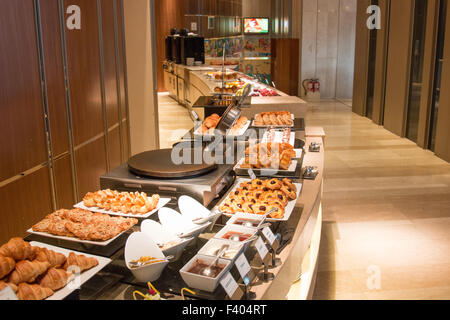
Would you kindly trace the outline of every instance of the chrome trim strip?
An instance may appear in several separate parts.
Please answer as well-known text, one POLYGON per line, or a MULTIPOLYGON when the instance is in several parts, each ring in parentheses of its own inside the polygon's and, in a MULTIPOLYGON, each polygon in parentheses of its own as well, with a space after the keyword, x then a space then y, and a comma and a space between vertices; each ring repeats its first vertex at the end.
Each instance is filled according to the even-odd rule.
POLYGON ((72 119, 71 103, 70 92, 70 82, 68 72, 68 67, 67 48, 65 28, 65 21, 64 0, 58 0, 60 20, 61 44, 64 69, 65 88, 66 94, 66 103, 68 120, 69 142, 69 146, 70 150, 72 171, 73 193, 74 198, 77 203, 78 201, 78 179, 76 169, 76 164, 74 144, 74 139, 72 119))
POLYGON ((44 54, 42 32, 42 25, 40 7, 40 0, 34 0, 35 17, 36 35, 37 40, 39 64, 41 83, 41 88, 44 122, 46 142, 50 183, 53 210, 57 211, 58 205, 56 185, 56 179, 54 169, 52 138, 50 122, 50 117, 48 105, 47 84, 46 79, 44 54))
POLYGON ((98 25, 99 47, 100 73, 101 71, 101 83, 102 105, 104 121, 105 145, 106 171, 108 172, 110 169, 109 148, 108 125, 107 113, 106 100, 105 75, 104 53, 103 38, 103 31, 101 5, 101 0, 97 0, 97 9, 98 25))

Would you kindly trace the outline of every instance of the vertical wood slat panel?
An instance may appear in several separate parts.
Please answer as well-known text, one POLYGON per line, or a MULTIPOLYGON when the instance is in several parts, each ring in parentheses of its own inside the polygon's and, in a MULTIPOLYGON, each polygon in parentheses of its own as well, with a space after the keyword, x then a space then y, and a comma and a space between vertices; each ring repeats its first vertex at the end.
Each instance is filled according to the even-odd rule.
POLYGON ((128 106, 127 90, 126 63, 126 54, 125 49, 124 30, 123 7, 123 0, 117 0, 117 8, 118 40, 119 56, 118 60, 119 64, 119 75, 120 85, 119 92, 120 96, 121 112, 122 134, 122 143, 124 147, 122 162, 127 162, 130 156, 129 139, 129 132, 128 119, 129 115, 128 106))
POLYGON ((7 1, 3 0, 0 3, 0 79, 1 86, 0 91, 1 110, 0 123, 2 130, 0 137, 0 182, 10 178, 43 163, 48 160, 43 110, 37 40, 34 12, 34 5, 32 0, 7 1))
POLYGON ((367 18, 367 14, 366 12, 367 8, 370 4, 370 0, 359 0, 357 3, 357 10, 355 44, 355 58, 354 77, 353 100, 352 108, 354 112, 364 117, 366 109, 368 66, 369 44, 369 36, 370 34, 366 24, 367 18))
POLYGON ((67 112, 65 95, 64 74, 64 68, 62 56, 62 47, 60 29, 60 24, 58 2, 51 0, 39 0, 41 18, 43 51, 46 80, 47 94, 52 143, 53 155, 57 157, 62 154, 69 151, 69 142, 67 112))
POLYGON ((104 73, 106 108, 108 127, 108 129, 119 123, 120 116, 118 107, 117 84, 116 55, 114 20, 114 13, 113 0, 101 0, 103 47, 104 73))
POLYGON ((87 192, 91 192, 100 189, 100 176, 106 172, 106 156, 104 151, 105 149, 105 141, 104 136, 80 148, 75 151, 76 162, 78 175, 78 200, 82 198, 87 192))
POLYGON ((5 186, 0 188, 0 202, 2 205, 2 213, 0 216, 0 243, 4 243, 12 237, 25 236, 26 232, 29 228, 47 215, 52 209, 52 205, 50 188, 49 167, 45 166, 35 172, 28 175, 5 186))
POLYGON ((373 108, 373 114, 372 119, 376 124, 380 125, 383 123, 385 95, 386 75, 387 51, 389 28, 388 13, 389 15, 389 6, 390 0, 380 0, 379 4, 381 11, 381 29, 377 30, 376 59, 375 66, 374 85, 373 108))
POLYGON ((56 179, 57 200, 58 204, 58 209, 67 208, 71 208, 75 202, 74 196, 73 185, 73 178, 71 172, 71 160, 69 155, 56 160, 55 160, 54 164, 54 168, 56 179))
POLYGON ((405 128, 409 91, 411 50, 413 17, 414 2, 409 0, 396 0, 391 2, 389 42, 387 71, 384 124, 386 129, 402 137, 405 136, 405 128))
POLYGON ((81 9, 82 18, 81 21, 81 30, 66 30, 66 38, 68 62, 68 72, 70 84, 70 95, 72 110, 72 117, 75 147, 104 132, 104 122, 102 102, 101 85, 100 63, 97 2, 90 0, 64 0, 65 8, 70 5, 78 5, 81 9))
POLYGON ((420 108, 419 115, 417 144, 422 148, 426 148, 428 144, 431 110, 434 93, 433 91, 434 87, 434 83, 437 37, 439 21, 439 0, 428 0, 424 49, 422 86, 420 108))
POLYGON ((446 28, 445 33, 444 62, 443 66, 441 84, 441 95, 439 105, 438 117, 436 131, 436 138, 435 153, 440 157, 449 162, 450 162, 450 90, 450 5, 447 6, 446 28))

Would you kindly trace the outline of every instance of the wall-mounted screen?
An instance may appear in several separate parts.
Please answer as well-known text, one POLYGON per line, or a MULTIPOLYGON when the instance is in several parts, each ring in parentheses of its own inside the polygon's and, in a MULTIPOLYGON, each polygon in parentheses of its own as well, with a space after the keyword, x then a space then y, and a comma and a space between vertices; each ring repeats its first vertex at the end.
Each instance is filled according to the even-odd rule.
POLYGON ((244 33, 249 34, 268 34, 269 32, 269 18, 244 18, 244 33))

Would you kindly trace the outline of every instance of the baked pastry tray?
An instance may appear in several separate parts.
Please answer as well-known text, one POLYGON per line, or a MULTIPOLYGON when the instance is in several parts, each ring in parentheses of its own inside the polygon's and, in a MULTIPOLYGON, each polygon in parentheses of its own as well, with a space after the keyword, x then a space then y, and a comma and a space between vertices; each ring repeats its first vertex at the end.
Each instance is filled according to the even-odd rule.
MULTIPOLYGON (((297 188, 297 199, 289 202, 285 208, 285 213, 283 217, 284 218, 279 219, 267 218, 267 221, 273 222, 288 221, 296 205, 297 200, 301 192, 302 188, 302 184, 300 183, 294 183, 294 184, 297 188)), ((227 199, 230 194, 236 190, 241 183, 251 181, 251 179, 239 178, 237 180, 232 188, 221 200, 213 209, 212 211, 215 212, 221 212, 219 208, 227 199)), ((221 213, 224 215, 230 217, 234 216, 234 214, 225 213, 221 213)))
POLYGON ((293 121, 292 124, 293 125, 256 125, 255 122, 256 115, 252 122, 252 127, 259 128, 293 128, 295 124, 294 121, 295 121, 295 117, 294 114, 291 113, 291 117, 293 121))
MULTIPOLYGON (((250 126, 251 122, 252 121, 248 121, 244 127, 240 129, 238 133, 234 135, 230 134, 227 134, 226 137, 240 137, 244 135, 250 126)), ((198 139, 202 138, 206 138, 210 139, 214 137, 216 135, 212 134, 201 134, 200 131, 201 127, 198 128, 198 129, 194 131, 194 138, 198 139)))
POLYGON ((83 255, 89 258, 90 257, 96 258, 99 264, 95 267, 89 270, 83 272, 79 275, 76 275, 74 279, 70 282, 63 288, 57 291, 51 296, 45 300, 62 300, 68 296, 76 290, 80 289, 81 286, 98 273, 106 266, 113 261, 111 259, 93 255, 65 249, 58 247, 38 242, 33 241, 29 243, 33 246, 36 246, 64 254, 66 257, 72 252, 78 255, 83 255))
MULTIPOLYGON (((299 162, 297 160, 293 160, 288 170, 281 170, 265 168, 260 169, 256 169, 252 168, 252 169, 256 176, 261 177, 296 177, 300 176, 296 174, 298 170, 298 166, 299 162)), ((249 176, 248 172, 249 168, 243 168, 239 167, 244 163, 244 158, 240 158, 242 159, 235 165, 234 170, 237 175, 242 176, 249 176)))
POLYGON ((88 207, 84 205, 83 201, 73 206, 76 208, 87 210, 93 212, 101 213, 115 216, 119 216, 133 218, 144 219, 148 218, 155 213, 160 209, 168 204, 171 200, 171 198, 160 198, 157 207, 153 210, 145 214, 132 214, 128 213, 128 214, 121 212, 115 212, 111 210, 106 210, 96 207, 88 207))
POLYGON ((105 247, 112 243, 115 240, 119 238, 122 234, 126 233, 129 229, 122 232, 113 238, 106 241, 96 241, 82 240, 77 238, 64 236, 60 236, 51 234, 44 232, 36 232, 31 228, 27 230, 27 232, 33 235, 37 235, 39 236, 51 238, 83 244, 100 246, 105 247))

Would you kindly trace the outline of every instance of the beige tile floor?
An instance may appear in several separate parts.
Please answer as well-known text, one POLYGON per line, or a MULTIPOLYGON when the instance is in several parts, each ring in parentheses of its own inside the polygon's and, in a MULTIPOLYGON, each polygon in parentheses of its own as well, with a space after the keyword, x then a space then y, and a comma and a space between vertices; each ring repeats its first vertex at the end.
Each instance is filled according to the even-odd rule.
MULTIPOLYGON (((421 149, 412 142, 398 137, 367 119, 352 113, 347 100, 345 104, 338 102, 309 103, 306 125, 324 127, 326 134, 326 168, 324 186, 324 218, 318 275, 314 299, 450 299, 450 164, 434 156, 432 152, 421 149)), ((186 110, 164 94, 160 99, 161 145, 168 147, 193 126, 186 110)))

